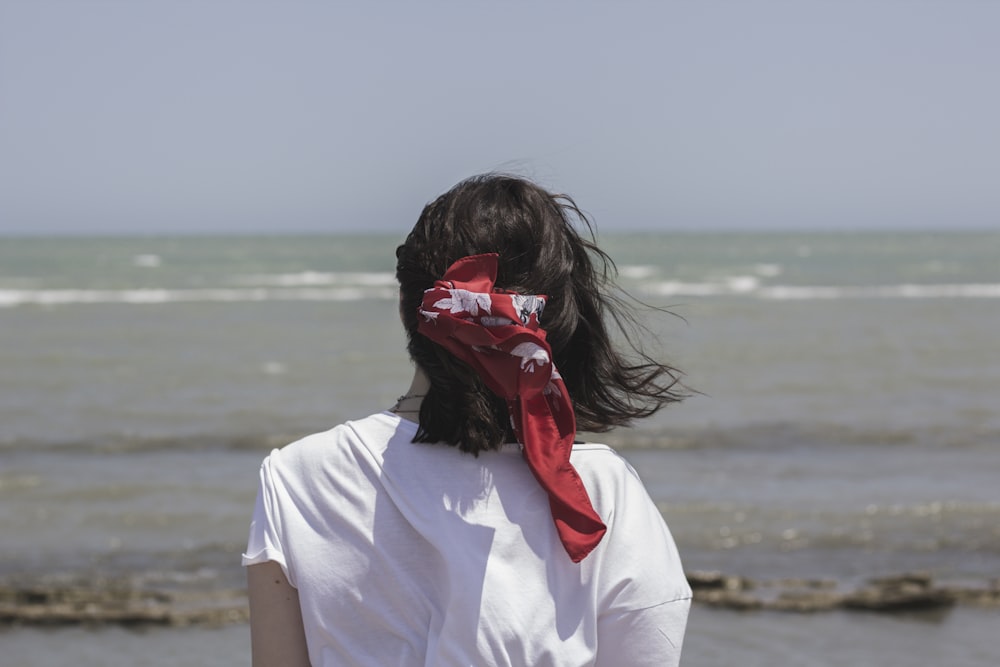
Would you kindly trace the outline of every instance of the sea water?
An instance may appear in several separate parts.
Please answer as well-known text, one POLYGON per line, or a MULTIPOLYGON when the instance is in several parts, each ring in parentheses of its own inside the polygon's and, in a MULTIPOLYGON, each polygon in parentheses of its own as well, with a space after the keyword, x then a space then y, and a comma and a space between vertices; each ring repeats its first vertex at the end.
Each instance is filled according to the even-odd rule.
MULTIPOLYGON (((1000 573, 1000 233, 684 234, 602 235, 600 243, 617 263, 620 286, 650 307, 638 309, 647 332, 622 334, 684 370, 692 397, 629 429, 585 437, 610 442, 632 461, 670 524, 688 570, 715 570, 762 579, 819 576, 851 586, 867 578, 921 569, 942 580, 983 582, 1000 573)), ((260 460, 271 449, 307 433, 386 408, 407 388, 411 373, 398 320, 393 272, 395 236, 270 237, 0 238, 0 577, 13 581, 55 576, 129 576, 157 584, 227 590, 243 586, 239 557, 245 539, 260 460)), ((943 617, 862 621, 849 614, 796 617, 775 614, 735 615, 695 606, 686 664, 729 664, 727 650, 743 664, 810 664, 910 664, 934 653, 937 664, 998 664, 1000 653, 991 642, 998 618, 993 611, 960 608, 943 617)), ((106 664, 158 664, 147 659, 110 659, 134 651, 189 650, 188 664, 246 664, 245 625, 224 630, 0 630, 0 652, 22 665, 55 664, 61 645, 106 664)))

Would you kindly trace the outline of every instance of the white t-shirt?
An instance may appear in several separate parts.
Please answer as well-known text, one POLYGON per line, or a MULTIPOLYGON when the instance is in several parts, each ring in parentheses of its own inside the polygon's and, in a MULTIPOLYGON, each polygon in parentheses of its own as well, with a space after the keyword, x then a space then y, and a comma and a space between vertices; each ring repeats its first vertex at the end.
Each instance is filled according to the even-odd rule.
POLYGON ((632 467, 609 447, 595 444, 575 445, 571 458, 608 530, 600 544, 578 565, 570 560, 557 536, 546 495, 532 475, 516 444, 475 457, 450 446, 412 443, 418 425, 390 413, 379 413, 305 438, 272 453, 264 461, 244 565, 275 560, 298 590, 311 664, 319 666, 495 666, 677 665, 691 596, 671 534, 632 467))

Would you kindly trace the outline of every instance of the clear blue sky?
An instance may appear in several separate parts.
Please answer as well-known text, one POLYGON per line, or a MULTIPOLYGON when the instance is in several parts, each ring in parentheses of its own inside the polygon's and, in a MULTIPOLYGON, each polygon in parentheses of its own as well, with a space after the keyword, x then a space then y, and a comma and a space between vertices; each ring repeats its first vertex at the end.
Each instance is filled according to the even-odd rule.
POLYGON ((514 170, 573 195, 605 231, 632 229, 805 229, 1000 228, 1000 3, 987 0, 667 2, 510 2, 471 0, 403 2, 86 1, 0 0, 0 233, 115 233, 402 230, 411 226, 423 204, 464 176, 492 169, 514 170))

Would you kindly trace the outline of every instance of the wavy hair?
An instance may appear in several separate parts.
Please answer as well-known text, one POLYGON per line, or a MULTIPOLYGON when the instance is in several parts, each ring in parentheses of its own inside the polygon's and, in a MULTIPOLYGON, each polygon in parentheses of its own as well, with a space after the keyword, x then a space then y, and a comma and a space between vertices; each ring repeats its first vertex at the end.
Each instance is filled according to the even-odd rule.
POLYGON ((496 287, 528 294, 542 294, 548 297, 541 320, 556 365, 574 404, 578 429, 600 433, 650 415, 666 405, 685 398, 678 370, 646 355, 636 343, 626 343, 628 355, 614 345, 609 325, 632 332, 638 325, 629 306, 618 296, 614 285, 615 267, 610 257, 597 247, 591 223, 569 196, 550 193, 524 178, 502 174, 485 174, 464 180, 424 208, 415 226, 396 251, 401 313, 411 358, 430 380, 430 388, 422 403, 415 442, 444 442, 474 454, 515 441, 505 400, 488 389, 473 369, 417 331, 418 311, 425 290, 431 288, 453 262, 465 256, 493 252, 500 254, 496 287), (586 236, 576 230, 574 221, 586 228, 586 236))

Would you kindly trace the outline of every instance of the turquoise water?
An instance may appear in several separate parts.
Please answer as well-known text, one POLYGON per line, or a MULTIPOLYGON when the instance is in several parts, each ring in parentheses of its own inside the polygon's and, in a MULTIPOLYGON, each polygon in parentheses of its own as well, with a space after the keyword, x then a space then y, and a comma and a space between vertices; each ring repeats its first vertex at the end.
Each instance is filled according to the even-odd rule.
MULTIPOLYGON (((911 234, 663 234, 601 237, 630 294, 680 316, 641 310, 649 334, 642 341, 687 371, 686 382, 700 393, 633 428, 597 437, 619 447, 638 469, 674 531, 688 569, 716 569, 761 578, 814 575, 849 582, 910 569, 928 569, 941 579, 984 581, 1000 572, 1000 442, 1000 234, 911 234)), ((386 236, 145 238, 0 238, 0 512, 0 575, 17 578, 69 572, 127 573, 224 589, 242 585, 238 560, 255 491, 256 469, 265 452, 303 434, 387 407, 406 388, 411 372, 398 324, 392 269, 397 238, 386 236)), ((824 644, 821 624, 799 619, 786 637, 786 617, 760 616, 753 631, 800 643, 802 656, 824 644)), ((766 664, 778 654, 740 631, 740 618, 712 615, 711 628, 732 628, 745 664, 766 664)), ((940 621, 923 627, 931 637, 986 636, 940 621)), ((194 634, 208 651, 220 637, 235 641, 236 631, 194 634)), ((99 645, 108 638, 124 650, 132 634, 84 634, 99 645)), ((21 647, 39 634, 0 633, 2 644, 21 647)), ((713 642, 704 629, 691 642, 709 656, 713 642)), ((869 631, 851 620, 837 621, 844 636, 869 631)), ((956 647, 950 664, 978 664, 956 647)), ((152 644, 171 641, 168 634, 142 638, 152 644)), ((71 635, 54 634, 53 647, 71 635)))

